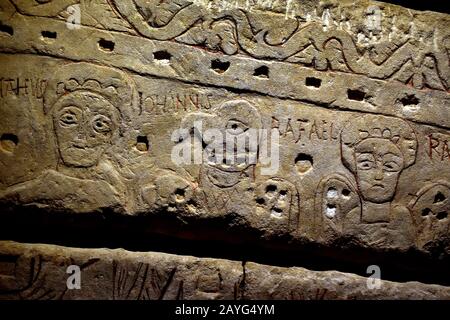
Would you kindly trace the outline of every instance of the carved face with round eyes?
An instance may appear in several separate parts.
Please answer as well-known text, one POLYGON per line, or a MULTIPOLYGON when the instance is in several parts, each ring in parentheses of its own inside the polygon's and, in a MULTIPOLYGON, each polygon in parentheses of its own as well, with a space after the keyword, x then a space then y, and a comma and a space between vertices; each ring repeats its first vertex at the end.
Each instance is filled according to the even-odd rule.
POLYGON ((404 162, 403 156, 399 148, 392 142, 386 139, 378 138, 368 138, 359 143, 355 148, 356 172, 356 179, 363 199, 375 203, 383 203, 391 200, 394 196, 400 173, 403 170, 404 162))
POLYGON ((60 99, 54 109, 53 114, 53 121, 60 155, 63 162, 66 166, 79 167, 90 167, 97 164, 106 147, 110 144, 114 133, 116 130, 119 117, 119 113, 115 107, 104 98, 97 94, 82 92, 76 92, 65 96, 60 99))
POLYGON ((258 142, 254 141, 258 134, 257 130, 261 127, 261 118, 257 109, 245 101, 231 101, 217 110, 217 119, 214 124, 221 132, 225 141, 223 157, 222 163, 215 163, 214 167, 226 172, 239 172, 244 170, 256 161, 258 149, 258 142), (231 162, 229 159, 233 159, 231 162))
POLYGON ((271 179, 259 185, 256 190, 256 202, 258 207, 263 208, 267 215, 273 218, 284 219, 288 219, 292 203, 296 194, 295 187, 291 183, 284 180, 275 179, 271 179))

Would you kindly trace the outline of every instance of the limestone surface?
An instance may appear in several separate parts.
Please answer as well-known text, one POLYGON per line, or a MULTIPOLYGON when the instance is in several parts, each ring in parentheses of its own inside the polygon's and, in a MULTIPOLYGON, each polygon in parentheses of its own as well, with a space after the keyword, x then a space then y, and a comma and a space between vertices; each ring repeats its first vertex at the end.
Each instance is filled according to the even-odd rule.
MULTIPOLYGON (((450 285, 442 271, 450 267, 450 15, 406 8, 385 2, 322 0, 297 1, 283 0, 49 0, 43 1, 0 0, 0 239, 71 245, 59 236, 65 233, 94 247, 101 242, 83 238, 99 227, 97 237, 126 249, 129 240, 123 234, 158 235, 207 243, 213 239, 238 246, 253 243, 266 249, 269 257, 284 249, 287 256, 307 251, 309 256, 351 263, 361 255, 391 259, 414 277, 414 272, 429 270, 438 285, 450 285)), ((60 250, 64 267, 74 254, 89 271, 90 289, 72 298, 222 298, 397 298, 448 297, 447 289, 418 284, 387 284, 382 291, 368 291, 360 286, 366 281, 354 275, 320 273, 296 268, 279 269, 247 263, 245 280, 240 262, 189 258, 156 254, 142 255, 117 251, 82 251, 54 248, 45 267, 56 268, 60 250), (190 284, 204 270, 214 270, 205 292, 190 284), (161 282, 146 290, 153 265, 161 282), (120 274, 136 274, 135 287, 128 288, 127 277, 120 274), (344 285, 326 280, 346 278, 344 285)), ((13 280, 4 276, 0 288, 20 294, 30 286, 24 273, 13 280)), ((66 272, 57 271, 45 285, 55 291, 54 297, 71 297, 58 289, 66 272)), ((28 254, 35 246, 10 245, 36 264, 45 250, 33 258, 28 254)), ((5 258, 5 269, 17 265, 29 267, 29 263, 5 258)))
POLYGON ((77 249, 47 245, 0 242, 0 299, 22 299, 45 300, 55 299, 112 300, 159 300, 176 299, 181 300, 204 299, 236 300, 247 299, 301 299, 312 300, 335 299, 450 299, 450 287, 435 285, 427 285, 416 282, 398 283, 381 280, 378 287, 374 288, 367 284, 370 279, 350 274, 332 271, 316 272, 301 268, 285 268, 235 261, 149 252, 131 252, 120 249, 77 249), (72 277, 79 271, 79 281, 72 277), (80 266, 72 270, 71 266, 80 266))

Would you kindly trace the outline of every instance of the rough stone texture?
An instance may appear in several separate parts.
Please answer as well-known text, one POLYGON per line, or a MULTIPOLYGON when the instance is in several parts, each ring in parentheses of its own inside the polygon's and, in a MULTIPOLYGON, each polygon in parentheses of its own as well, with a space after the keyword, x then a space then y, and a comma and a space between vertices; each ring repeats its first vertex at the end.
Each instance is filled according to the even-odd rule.
POLYGON ((120 249, 77 249, 47 245, 0 242, 0 299, 109 299, 132 300, 163 299, 225 299, 229 300, 252 299, 306 299, 310 300, 329 299, 450 299, 450 288, 437 285, 426 285, 416 282, 410 282, 401 284, 382 280, 380 289, 367 289, 367 278, 333 271, 325 272, 315 272, 300 268, 285 268, 233 261, 156 253, 131 252, 120 249), (67 269, 71 265, 81 265, 81 289, 68 290, 66 283, 68 278, 67 269))
POLYGON ((434 285, 427 285, 417 282, 398 283, 386 281, 382 281, 379 288, 375 289, 366 284, 370 279, 350 274, 333 271, 314 272, 301 268, 288 268, 265 266, 253 263, 247 263, 245 266, 245 298, 296 300, 345 299, 381 299, 385 300, 392 299, 450 299, 450 295, 449 287, 434 285))
MULTIPOLYGON (((296 251, 316 245, 326 257, 335 248, 352 248, 379 255, 394 254, 396 259, 413 256, 417 269, 430 261, 435 266, 450 266, 450 151, 449 147, 450 15, 417 11, 381 2, 328 1, 116 0, 65 0, 35 1, 9 0, 0 2, 0 222, 7 241, 33 220, 36 229, 56 220, 54 227, 64 230, 79 220, 121 218, 125 225, 141 221, 136 230, 198 240, 216 237, 225 242, 258 241, 268 248, 274 243, 296 251), (244 139, 251 134, 249 129, 270 129, 272 135, 279 132, 279 169, 270 175, 264 174, 265 162, 175 164, 171 157, 172 151, 192 142, 204 147, 208 142, 204 134, 209 128, 244 139), (186 128, 185 134, 173 140, 173 131, 186 128)), ((285 277, 275 277, 263 285, 250 280, 251 294, 266 296, 268 287, 285 277)), ((366 293, 350 287, 337 293, 338 298, 364 297, 366 293)), ((248 149, 248 155, 261 159, 262 145, 248 149)), ((233 149, 226 149, 225 158, 244 156, 233 149)), ((229 289, 218 297, 234 297, 229 289)), ((197 297, 194 289, 187 297, 197 297)), ((298 272, 287 270, 287 277, 298 272)), ((391 288, 381 295, 390 296, 391 288)))
POLYGON ((200 259, 192 257, 155 253, 133 253, 120 249, 113 250, 99 249, 75 249, 46 245, 27 245, 8 242, 2 242, 0 246, 0 252, 2 271, 0 277, 0 299, 108 299, 127 300, 150 299, 154 300, 167 299, 236 299, 240 295, 239 286, 242 276, 242 263, 224 260, 200 259), (67 269, 70 265, 79 265, 81 270, 81 289, 68 290, 66 282, 68 278, 67 269))

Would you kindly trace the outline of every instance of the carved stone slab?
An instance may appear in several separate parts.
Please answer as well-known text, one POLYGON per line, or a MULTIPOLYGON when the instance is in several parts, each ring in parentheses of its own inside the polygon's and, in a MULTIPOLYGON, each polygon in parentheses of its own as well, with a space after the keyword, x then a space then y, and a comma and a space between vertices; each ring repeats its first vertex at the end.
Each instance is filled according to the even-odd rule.
POLYGON ((315 272, 300 268, 288 268, 274 267, 252 263, 243 263, 236 261, 192 257, 149 252, 143 253, 131 252, 119 249, 114 250, 98 249, 76 249, 47 245, 37 245, 0 242, 0 300, 9 299, 90 299, 146 300, 169 299, 191 300, 196 299, 225 299, 229 300, 252 299, 306 299, 310 300, 337 299, 450 299, 450 288, 436 285, 425 285, 417 282, 399 283, 383 281, 377 290, 367 290, 367 278, 333 271, 327 272, 315 272), (72 281, 70 276, 74 274, 70 266, 80 265, 80 289, 68 289, 67 283, 72 281))
MULTIPOLYGON (((290 249, 304 249, 312 245, 327 250, 349 246, 381 255, 394 252, 400 262, 403 255, 450 264, 450 95, 450 16, 442 13, 422 12, 376 1, 309 1, 139 0, 65 0, 35 1, 9 0, 0 2, 0 220, 1 229, 18 235, 32 216, 37 229, 51 219, 61 231, 71 226, 74 221, 120 217, 125 224, 141 220, 140 231, 203 240, 215 232, 224 241, 234 242, 235 232, 269 247, 274 241, 290 249), (232 139, 218 148, 213 142, 218 136, 232 139), (20 213, 25 219, 12 223, 20 213), (242 149, 235 147, 242 140, 242 149)), ((228 290, 218 295, 225 299, 237 293, 228 290)), ((195 289, 186 296, 197 297, 195 289)), ((352 287, 344 297, 352 297, 352 287)))

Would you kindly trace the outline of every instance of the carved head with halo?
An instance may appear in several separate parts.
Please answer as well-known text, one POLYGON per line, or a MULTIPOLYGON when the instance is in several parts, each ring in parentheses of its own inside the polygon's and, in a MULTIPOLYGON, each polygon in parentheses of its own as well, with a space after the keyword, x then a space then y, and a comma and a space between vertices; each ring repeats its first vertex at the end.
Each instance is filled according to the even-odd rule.
POLYGON ((355 176, 359 191, 364 200, 375 203, 384 203, 393 199, 401 171, 415 163, 417 148, 417 141, 415 132, 406 121, 395 118, 377 115, 365 115, 351 120, 343 128, 341 134, 341 155, 343 163, 355 176))
POLYGON ((137 94, 131 80, 122 72, 113 68, 103 67, 83 62, 67 64, 60 68, 49 83, 44 96, 44 113, 50 117, 52 121, 58 149, 63 165, 70 167, 90 167, 96 165, 108 146, 111 145, 120 132, 121 123, 130 119, 137 94))

